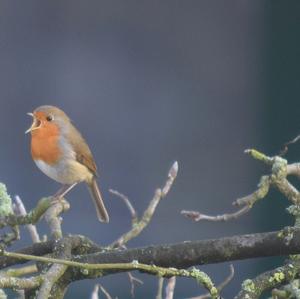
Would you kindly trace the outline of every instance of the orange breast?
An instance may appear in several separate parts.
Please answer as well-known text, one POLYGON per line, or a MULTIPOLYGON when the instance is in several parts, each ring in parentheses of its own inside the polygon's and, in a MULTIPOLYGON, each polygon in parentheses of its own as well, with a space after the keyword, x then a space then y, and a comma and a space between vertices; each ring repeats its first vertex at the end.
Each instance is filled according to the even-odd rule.
POLYGON ((43 128, 32 131, 31 146, 31 152, 33 160, 41 160, 48 164, 53 165, 61 158, 62 154, 61 150, 59 146, 59 132, 57 127, 52 127, 43 128))

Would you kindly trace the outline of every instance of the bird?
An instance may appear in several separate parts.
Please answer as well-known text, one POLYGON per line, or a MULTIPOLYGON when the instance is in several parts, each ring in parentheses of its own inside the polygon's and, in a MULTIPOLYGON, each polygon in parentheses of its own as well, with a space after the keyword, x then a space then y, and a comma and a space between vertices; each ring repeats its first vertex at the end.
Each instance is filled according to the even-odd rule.
POLYGON ((90 149, 80 132, 75 128, 70 119, 63 110, 55 106, 44 105, 35 109, 32 113, 26 113, 33 118, 32 126, 24 133, 31 133, 31 155, 38 168, 45 174, 52 179, 62 184, 62 186, 54 196, 57 199, 61 199, 75 186, 81 182, 85 182, 89 190, 94 203, 97 214, 98 220, 105 223, 109 223, 109 216, 105 206, 96 180, 98 176, 96 164, 90 149))

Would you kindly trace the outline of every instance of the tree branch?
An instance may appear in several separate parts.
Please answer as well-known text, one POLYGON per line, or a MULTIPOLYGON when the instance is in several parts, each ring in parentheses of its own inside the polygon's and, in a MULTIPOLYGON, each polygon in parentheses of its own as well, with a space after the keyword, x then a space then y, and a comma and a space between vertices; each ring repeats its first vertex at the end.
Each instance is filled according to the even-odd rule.
MULTIPOLYGON (((229 275, 225 278, 225 280, 220 283, 217 287, 218 291, 221 292, 225 286, 226 286, 230 283, 234 276, 234 268, 232 264, 230 266, 230 271, 229 275)), ((188 298, 191 299, 208 299, 210 298, 210 294, 209 293, 195 297, 188 298)))
POLYGON ((48 209, 45 213, 44 218, 45 216, 45 220, 49 226, 51 235, 51 238, 58 239, 62 238, 63 234, 62 235, 61 224, 62 220, 60 219, 59 215, 64 212, 70 208, 70 204, 64 199, 59 199, 54 202, 48 209))
MULTIPOLYGON (((129 263, 135 260, 145 264, 154 264, 158 266, 167 267, 187 268, 192 266, 259 257, 278 256, 300 253, 300 229, 288 228, 279 231, 235 236, 215 239, 185 242, 175 244, 151 246, 140 248, 122 250, 118 249, 106 251, 89 240, 80 236, 68 236, 68 241, 74 243, 72 252, 74 261, 82 263, 94 264, 99 263, 129 263), (82 251, 80 256, 75 248, 88 248, 85 253, 82 251)), ((9 266, 26 262, 26 260, 21 258, 18 253, 30 254, 36 256, 42 256, 53 252, 58 242, 54 241, 37 243, 16 252, 17 258, 13 255, 16 253, 9 253, 5 256, 0 257, 0 268, 5 268, 9 266)), ((74 269, 73 280, 87 278, 87 276, 80 271, 74 269)), ((102 275, 114 273, 105 271, 102 275)))
POLYGON ((109 252, 90 254, 75 258, 76 261, 88 263, 95 263, 99 262, 104 263, 129 262, 133 260, 137 260, 142 263, 149 264, 153 264, 165 267, 169 267, 186 268, 191 266, 229 261, 260 257, 275 256, 279 256, 291 254, 296 254, 300 252, 300 230, 291 228, 278 231, 265 233, 251 234, 207 240, 194 241, 184 242, 176 244, 151 246, 133 249, 108 251, 109 252))
POLYGON ((125 244, 130 240, 134 238, 139 235, 146 226, 147 226, 151 219, 160 200, 166 196, 170 190, 177 176, 178 170, 178 163, 176 160, 171 167, 168 173, 168 177, 165 185, 161 188, 156 189, 154 196, 150 202, 147 208, 139 221, 137 218, 134 210, 127 197, 113 190, 110 191, 123 199, 129 208, 131 213, 135 218, 133 218, 131 230, 121 236, 110 245, 111 248, 115 247, 119 247, 125 244))
POLYGON ((0 228, 2 228, 8 226, 13 226, 22 225, 33 224, 37 223, 51 205, 52 203, 52 197, 46 197, 39 200, 37 206, 27 214, 25 215, 19 215, 19 216, 14 214, 8 215, 0 218, 0 228))
MULTIPOLYGON (((15 207, 14 205, 15 214, 18 216, 26 216, 27 214, 27 212, 24 204, 20 197, 17 194, 15 197, 15 207)), ((25 226, 27 229, 30 235, 33 242, 34 243, 40 242, 40 239, 36 226, 32 224, 29 224, 25 226)))
POLYGON ((234 299, 255 299, 259 298, 263 291, 269 290, 282 285, 288 283, 296 278, 299 278, 300 268, 300 262, 296 263, 288 263, 285 265, 258 275, 255 279, 248 279, 244 281, 242 285, 242 289, 239 293, 234 299))
MULTIPOLYGON (((55 288, 56 295, 56 299, 63 296, 68 285, 69 284, 63 284, 61 283, 58 287, 57 284, 58 280, 61 278, 67 269, 67 265, 57 264, 53 264, 45 274, 43 274, 43 282, 38 292, 37 299, 49 298, 51 291, 55 288)), ((70 259, 71 255, 73 244, 66 239, 62 239, 57 241, 57 245, 55 248, 55 256, 61 259, 70 259)))

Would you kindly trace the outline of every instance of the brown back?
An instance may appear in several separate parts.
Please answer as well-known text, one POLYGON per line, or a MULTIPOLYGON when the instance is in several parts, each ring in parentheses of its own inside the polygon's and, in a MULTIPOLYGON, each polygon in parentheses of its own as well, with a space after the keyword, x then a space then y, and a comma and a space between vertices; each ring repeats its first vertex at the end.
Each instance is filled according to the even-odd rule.
POLYGON ((96 176, 98 176, 97 171, 97 167, 90 149, 89 147, 80 133, 70 122, 70 125, 69 140, 76 154, 76 160, 80 163, 84 165, 96 176))

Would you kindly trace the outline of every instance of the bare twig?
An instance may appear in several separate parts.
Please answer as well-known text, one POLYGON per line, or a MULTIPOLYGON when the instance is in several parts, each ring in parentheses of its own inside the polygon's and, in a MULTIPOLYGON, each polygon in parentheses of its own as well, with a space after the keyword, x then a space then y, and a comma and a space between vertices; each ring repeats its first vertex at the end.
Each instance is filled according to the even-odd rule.
POLYGON ((288 146, 295 143, 300 139, 300 135, 297 136, 293 139, 287 142, 283 145, 283 149, 279 152, 279 156, 284 156, 288 151, 288 146))
POLYGON ((164 279, 163 277, 159 277, 158 282, 158 288, 157 292, 156 299, 162 299, 163 285, 164 279))
POLYGON ((101 291, 102 291, 106 298, 107 299, 112 299, 111 295, 109 293, 103 286, 99 284, 99 287, 101 291))
POLYGON ((176 284, 176 278, 175 276, 170 278, 169 278, 166 288, 166 294, 165 299, 173 299, 175 286, 176 284))
POLYGON ((239 217, 248 212, 251 208, 250 206, 245 206, 239 210, 235 212, 230 214, 226 214, 214 216, 208 215, 203 214, 197 211, 193 211, 183 210, 182 209, 181 214, 188 218, 190 218, 196 222, 197 222, 201 220, 214 221, 218 222, 219 221, 226 221, 238 218, 239 217))
POLYGON ((261 179, 257 190, 251 194, 244 197, 240 198, 233 202, 233 205, 242 206, 242 208, 235 212, 230 214, 225 214, 214 216, 202 214, 201 212, 195 211, 187 211, 185 210, 181 211, 181 214, 195 221, 205 220, 210 221, 226 221, 238 218, 248 212, 252 207, 255 202, 265 197, 269 190, 270 186, 270 181, 268 176, 263 176, 261 179))
MULTIPOLYGON (((15 197, 15 213, 18 215, 22 216, 26 216, 27 214, 26 208, 25 207, 21 199, 17 194, 15 197)), ((25 226, 29 232, 32 240, 34 244, 35 243, 40 242, 40 238, 38 233, 37 230, 36 226, 32 224, 27 224, 29 225, 25 225, 25 226)))
POLYGON ((217 287, 219 291, 223 290, 223 288, 229 284, 233 278, 234 276, 234 267, 231 263, 230 265, 230 272, 226 279, 217 287))
POLYGON ((142 285, 143 283, 143 281, 139 279, 134 276, 129 272, 127 273, 128 275, 131 286, 131 295, 133 299, 135 296, 135 282, 142 285))
POLYGON ((195 221, 205 220, 212 221, 225 221, 235 219, 248 212, 257 201, 264 198, 268 193, 271 185, 279 190, 289 200, 296 205, 300 203, 300 192, 286 179, 287 175, 295 175, 300 177, 300 163, 296 163, 288 165, 286 160, 278 156, 273 157, 269 157, 258 151, 253 149, 249 149, 244 152, 250 155, 255 159, 259 160, 268 165, 272 166, 272 173, 266 176, 262 176, 257 190, 249 195, 238 199, 232 203, 234 205, 243 207, 236 212, 229 214, 224 214, 215 216, 207 215, 197 211, 190 211, 182 210, 181 214, 195 221))
POLYGON ((170 169, 168 174, 168 178, 164 186, 160 189, 156 189, 153 199, 150 202, 141 219, 137 221, 130 231, 124 234, 111 244, 110 247, 119 247, 125 244, 130 240, 134 238, 141 233, 142 230, 147 226, 151 219, 155 211, 157 206, 161 199, 165 197, 169 191, 177 175, 178 171, 178 164, 176 160, 170 169))
POLYGON ((162 195, 163 197, 167 195, 167 194, 171 188, 173 184, 175 179, 176 179, 178 172, 178 167, 179 169, 178 163, 179 162, 175 161, 170 169, 168 174, 168 178, 166 182, 164 187, 162 189, 162 195))
POLYGON ((128 198, 128 197, 121 193, 116 190, 110 189, 109 188, 109 192, 115 195, 123 200, 129 211, 131 216, 132 221, 132 225, 135 225, 136 222, 137 224, 138 218, 136 211, 128 198))
POLYGON ((99 299, 99 284, 95 284, 93 291, 91 295, 91 298, 89 299, 99 299))
MULTIPOLYGON (((225 286, 227 286, 233 278, 234 276, 234 268, 232 264, 230 266, 230 272, 229 274, 224 281, 220 283, 217 287, 218 291, 221 292, 225 286)), ((191 299, 209 299, 211 297, 209 293, 206 294, 194 297, 188 298, 191 299)))

